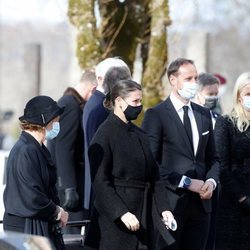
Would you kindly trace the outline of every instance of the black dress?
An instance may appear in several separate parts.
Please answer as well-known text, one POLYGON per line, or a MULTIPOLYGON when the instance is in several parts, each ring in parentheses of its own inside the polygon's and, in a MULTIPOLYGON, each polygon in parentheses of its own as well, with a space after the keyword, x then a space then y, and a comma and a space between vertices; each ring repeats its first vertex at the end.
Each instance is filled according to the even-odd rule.
POLYGON ((242 250, 250 250, 250 214, 246 215, 240 208, 238 202, 239 199, 244 196, 250 196, 250 127, 244 132, 240 132, 227 115, 218 119, 216 123, 215 130, 216 145, 219 155, 221 163, 221 190, 219 203, 219 207, 216 237, 216 250, 233 250, 237 249, 242 250))
POLYGON ((7 165, 7 182, 3 197, 5 209, 5 212, 3 222, 4 230, 22 232, 36 235, 40 235, 48 237, 58 249, 63 249, 63 244, 61 236, 57 234, 55 217, 56 215, 56 206, 59 205, 59 201, 56 188, 56 170, 51 160, 50 153, 44 145, 40 145, 36 139, 28 133, 23 131, 19 139, 9 154, 7 165))
MULTIPOLYGON (((98 242, 97 249, 114 250, 118 249, 123 250, 150 249, 150 237, 149 232, 151 217, 151 210, 152 198, 157 212, 153 219, 159 218, 162 211, 169 210, 169 206, 165 191, 160 182, 155 182, 157 169, 151 153, 149 144, 146 136, 143 131, 131 123, 127 124, 125 123, 112 113, 98 130, 91 144, 89 153, 90 157, 91 174, 93 181, 93 188, 96 196, 94 204, 97 211, 91 218, 91 223, 97 223, 94 227, 98 224, 100 228, 100 237, 97 239, 95 227, 92 231, 87 232, 87 236, 85 242, 86 249, 91 246, 91 242, 98 242), (136 232, 129 231, 119 218, 127 212, 134 213, 140 222, 140 230, 136 232)), ((158 224, 164 224, 158 220, 158 224)), ((169 231, 165 230, 166 236, 169 231)))

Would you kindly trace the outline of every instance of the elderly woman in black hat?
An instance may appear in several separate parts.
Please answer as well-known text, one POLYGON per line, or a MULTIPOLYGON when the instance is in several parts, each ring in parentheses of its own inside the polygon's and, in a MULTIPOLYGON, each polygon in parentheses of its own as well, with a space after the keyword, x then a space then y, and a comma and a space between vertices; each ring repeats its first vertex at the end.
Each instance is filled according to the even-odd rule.
POLYGON ((63 240, 60 233, 60 228, 66 224, 68 219, 68 213, 63 210, 59 205, 59 201, 56 189, 56 170, 49 152, 45 146, 43 141, 55 138, 60 131, 59 118, 60 114, 63 112, 63 108, 60 108, 54 100, 47 96, 36 96, 27 103, 24 111, 24 115, 19 118, 22 131, 19 139, 10 152, 7 164, 7 182, 4 194, 4 200, 5 212, 3 222, 4 230, 9 231, 23 232, 36 235, 40 235, 48 237, 57 249, 64 249, 63 240))

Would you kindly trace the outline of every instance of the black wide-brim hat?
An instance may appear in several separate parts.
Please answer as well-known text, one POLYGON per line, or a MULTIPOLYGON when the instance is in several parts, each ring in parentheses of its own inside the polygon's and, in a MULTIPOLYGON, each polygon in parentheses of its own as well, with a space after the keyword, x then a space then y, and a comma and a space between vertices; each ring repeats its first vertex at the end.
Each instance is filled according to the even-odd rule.
POLYGON ((25 107, 24 111, 24 115, 20 117, 19 118, 20 121, 26 121, 32 124, 36 124, 38 125, 45 126, 52 120, 63 113, 64 109, 64 107, 59 107, 55 101, 51 98, 48 96, 37 96, 28 101, 28 102, 25 107))

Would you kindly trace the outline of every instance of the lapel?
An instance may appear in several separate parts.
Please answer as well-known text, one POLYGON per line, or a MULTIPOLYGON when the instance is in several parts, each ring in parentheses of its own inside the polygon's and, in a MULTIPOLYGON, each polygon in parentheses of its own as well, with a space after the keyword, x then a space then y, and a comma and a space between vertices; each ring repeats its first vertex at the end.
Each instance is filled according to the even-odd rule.
POLYGON ((188 149, 190 154, 194 155, 193 150, 193 146, 190 142, 187 134, 184 127, 182 122, 170 99, 169 97, 168 97, 165 102, 166 103, 167 111, 168 112, 170 117, 173 121, 173 122, 176 126, 178 133, 187 146, 188 149))
POLYGON ((202 117, 201 113, 197 110, 196 106, 191 102, 191 104, 193 111, 194 116, 196 121, 197 127, 198 128, 199 140, 197 148, 196 155, 198 154, 201 143, 202 135, 202 117))

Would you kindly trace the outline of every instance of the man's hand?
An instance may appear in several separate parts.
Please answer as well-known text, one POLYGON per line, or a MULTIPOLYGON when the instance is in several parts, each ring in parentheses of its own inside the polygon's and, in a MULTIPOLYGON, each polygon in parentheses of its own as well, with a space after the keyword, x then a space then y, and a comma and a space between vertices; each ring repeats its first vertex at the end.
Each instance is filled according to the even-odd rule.
POLYGON ((79 196, 75 188, 69 188, 65 189, 65 201, 63 205, 64 208, 68 210, 71 210, 77 207, 78 205, 79 200, 79 196))
POLYGON ((203 180, 193 179, 192 180, 191 184, 188 188, 188 190, 189 190, 196 193, 200 193, 202 189, 203 185, 204 187, 204 182, 203 180))
POLYGON ((201 199, 211 199, 211 198, 213 194, 214 186, 213 182, 209 181, 206 181, 201 189, 200 196, 201 199))
POLYGON ((139 230, 140 226, 139 222, 135 215, 129 212, 128 212, 121 216, 122 223, 123 222, 126 226, 127 228, 132 231, 135 231, 139 230))

